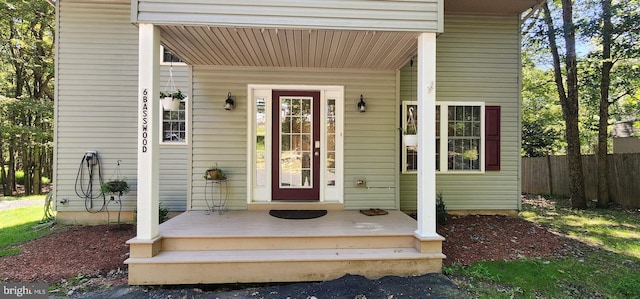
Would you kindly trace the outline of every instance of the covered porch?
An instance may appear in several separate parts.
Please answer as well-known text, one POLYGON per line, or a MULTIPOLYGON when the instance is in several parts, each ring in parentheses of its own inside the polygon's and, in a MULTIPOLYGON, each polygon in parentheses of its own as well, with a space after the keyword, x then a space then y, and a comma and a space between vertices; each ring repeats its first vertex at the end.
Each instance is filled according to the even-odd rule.
MULTIPOLYGON (((436 113, 436 40, 444 25, 444 1, 338 1, 316 7, 312 2, 281 1, 271 7, 250 6, 238 8, 234 3, 221 4, 160 3, 156 1, 141 1, 132 14, 139 29, 139 90, 137 236, 130 241, 129 284, 170 284, 325 280, 339 277, 347 273, 376 277, 386 275, 413 275, 440 271, 443 255, 441 249, 443 238, 436 233, 436 215, 435 126, 429 121, 418 122, 418 165, 416 195, 418 222, 391 208, 388 215, 369 217, 358 213, 360 207, 380 205, 398 208, 398 131, 399 76, 395 73, 415 57, 417 74, 415 94, 419 115, 430 116, 436 113), (270 101, 275 89, 287 90, 283 87, 318 89, 339 87, 334 104, 341 109, 344 128, 335 132, 337 143, 345 146, 336 157, 335 201, 325 202, 326 196, 315 200, 340 207, 323 217, 309 220, 284 220, 271 217, 266 211, 250 209, 262 203, 254 194, 268 194, 270 183, 264 184, 267 193, 255 191, 255 128, 247 120, 255 113, 256 91, 269 90, 260 100, 270 101), (159 55, 160 43, 168 47, 192 66, 193 126, 190 140, 188 212, 158 227, 159 109, 155 96, 159 90, 159 55), (229 183, 234 187, 233 210, 221 215, 205 215, 198 203, 198 183, 207 164, 220 158, 234 157, 228 164, 236 173, 229 183), (376 94, 369 103, 380 110, 370 109, 364 117, 355 109, 357 94, 376 94), (237 96, 235 112, 224 112, 219 104, 211 101, 225 97, 229 89, 237 96), (377 175, 378 184, 369 189, 356 190, 352 183, 363 174, 377 175), (383 84, 368 79, 372 72, 381 75, 383 84), (390 161, 380 167, 371 167, 371 161, 390 161), (381 126, 374 126, 379 119, 389 120, 381 126), (380 197, 381 190, 395 190, 380 197), (371 140, 379 141, 380 146, 373 146, 371 140)), ((469 1, 451 1, 447 5, 464 7, 469 1)), ((277 168, 278 159, 274 157, 272 167, 277 168)), ((268 206, 274 201, 268 198, 263 201, 268 206)))
MULTIPOLYGON (((421 169, 432 170, 419 173, 417 222, 398 210, 397 186, 396 136, 397 70, 417 55, 419 113, 433 116, 435 112, 435 56, 438 21, 437 6, 433 1, 422 14, 433 22, 416 21, 405 28, 380 28, 376 31, 363 24, 359 27, 348 21, 340 28, 326 26, 311 18, 301 21, 309 24, 282 27, 278 24, 252 25, 253 16, 236 26, 215 23, 215 17, 197 24, 161 19, 138 11, 139 51, 137 237, 129 241, 131 254, 129 260, 129 284, 173 284, 326 280, 340 277, 348 273, 376 277, 387 275, 415 275, 440 271, 443 257, 441 246, 443 239, 435 231, 435 159, 421 159, 421 169), (257 102, 273 99, 272 89, 318 90, 321 105, 335 105, 339 120, 336 131, 335 182, 319 181, 328 188, 314 193, 327 195, 327 189, 336 189, 332 198, 325 196, 314 197, 315 202, 337 208, 321 218, 308 220, 284 220, 271 217, 266 210, 251 210, 257 206, 274 204, 270 197, 264 200, 252 194, 270 194, 256 188, 255 137, 256 128, 248 121, 257 102), (159 90, 159 44, 167 46, 192 66, 193 129, 190 138, 189 182, 188 211, 158 227, 160 106, 155 97, 159 90), (204 215, 199 194, 203 169, 219 156, 234 157, 223 166, 235 167, 228 183, 233 188, 230 211, 221 215, 204 215), (385 161, 379 185, 392 191, 380 196, 374 189, 353 190, 351 182, 355 173, 370 173, 370 164, 357 161, 367 152, 385 161), (370 102, 385 108, 367 113, 369 120, 352 107, 351 98, 368 90, 364 86, 376 91, 370 102), (208 88, 223 84, 236 96, 236 110, 228 113, 210 99, 219 92, 208 88), (359 130, 381 140, 384 146, 372 147, 351 134, 359 130), (386 207, 388 215, 371 217, 360 214, 357 209, 365 207, 386 207), (384 78, 382 87, 363 79, 371 73, 384 78), (379 131, 370 123, 381 118, 388 120, 379 131), (223 129, 227 133, 217 137, 215 128, 223 129), (257 99, 256 94, 263 89, 269 92, 257 99), (217 80, 206 81, 217 76, 226 76, 217 80)), ((419 143, 426 157, 435 156, 435 128, 424 121, 419 129, 426 135, 419 143)), ((321 137, 312 143, 326 152, 326 141, 321 137)), ((301 202, 298 209, 312 209, 308 202, 301 202)), ((321 165, 326 165, 326 156, 317 153, 321 165)), ((277 169, 279 159, 273 158, 272 169, 277 169)))
POLYGON ((401 211, 390 211, 387 215, 367 216, 357 211, 329 210, 327 215, 318 218, 298 220, 282 219, 270 216, 268 210, 249 210, 207 214, 203 211, 187 211, 160 225, 157 237, 150 241, 134 239, 128 242, 131 247, 131 256, 126 262, 129 267, 129 284, 141 285, 254 282, 320 281, 338 278, 348 273, 374 278, 390 275, 414 275, 441 271, 441 261, 445 257, 441 252, 443 238, 438 236, 423 238, 416 237, 416 221, 401 211))

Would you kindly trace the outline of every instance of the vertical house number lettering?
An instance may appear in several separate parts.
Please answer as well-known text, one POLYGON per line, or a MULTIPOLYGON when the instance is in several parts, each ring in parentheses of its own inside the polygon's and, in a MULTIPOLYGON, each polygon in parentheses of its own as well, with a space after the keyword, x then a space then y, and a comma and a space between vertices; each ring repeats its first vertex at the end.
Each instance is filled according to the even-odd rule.
POLYGON ((141 149, 142 153, 146 153, 148 148, 147 149, 148 141, 148 90, 146 87, 143 91, 142 101, 143 103, 141 111, 141 127, 142 131, 141 140, 141 149))

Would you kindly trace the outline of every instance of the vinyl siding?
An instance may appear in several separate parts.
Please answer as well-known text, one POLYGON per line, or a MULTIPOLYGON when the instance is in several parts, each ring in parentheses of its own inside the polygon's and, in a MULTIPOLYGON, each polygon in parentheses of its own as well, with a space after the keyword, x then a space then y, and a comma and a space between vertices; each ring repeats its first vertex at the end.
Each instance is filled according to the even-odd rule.
MULTIPOLYGON (((501 105, 501 171, 488 171, 483 174, 437 174, 435 193, 442 192, 447 209, 456 210, 487 210, 518 209, 520 184, 519 179, 520 148, 519 95, 519 78, 520 74, 519 57, 519 19, 515 17, 479 17, 446 15, 445 32, 437 40, 437 101, 483 101, 487 105, 501 105)), ((403 174, 400 179, 401 189, 400 194, 401 208, 407 210, 416 210, 416 174, 403 174)), ((405 66, 401 72, 401 99, 410 100, 410 89, 415 87, 415 83, 409 82, 409 67, 405 66)), ((413 74, 414 81, 417 75, 413 74)))
MULTIPOLYGON (((104 181, 115 178, 117 161, 121 160, 120 173, 130 185, 130 192, 123 197, 123 210, 135 209, 137 168, 137 98, 138 30, 130 21, 130 1, 91 2, 63 0, 57 2, 59 14, 56 93, 58 97, 56 101, 55 146, 55 164, 54 187, 56 199, 68 199, 69 206, 56 205, 58 211, 85 211, 85 201, 76 195, 75 184, 80 161, 86 151, 96 150, 100 157, 102 177, 104 181)), ((161 162, 161 203, 175 211, 186 207, 187 146, 161 146, 160 153, 165 162, 161 162)), ((174 79, 181 88, 188 88, 188 68, 184 67, 174 67, 174 79)), ((102 205, 102 199, 96 199, 93 205, 102 205)), ((163 66, 163 79, 169 69, 163 66)))
POLYGON ((395 158, 397 154, 394 144, 396 137, 395 123, 396 111, 395 102, 396 76, 394 71, 323 70, 317 69, 229 68, 193 66, 194 95, 192 159, 193 163, 192 182, 192 201, 194 210, 207 208, 204 199, 204 171, 207 167, 216 163, 228 174, 228 197, 227 206, 231 209, 246 209, 246 192, 247 84, 345 85, 344 171, 344 202, 346 210, 370 207, 392 208, 396 206, 395 186, 397 163, 395 158), (223 109, 224 99, 230 90, 236 101, 236 109, 229 111, 223 109), (363 177, 367 179, 367 185, 373 187, 384 187, 384 189, 369 189, 355 188, 353 182, 356 177, 363 177), (361 93, 364 95, 368 109, 366 113, 358 113, 355 107, 361 93))
POLYGON ((172 24, 183 24, 223 26, 281 28, 311 28, 357 30, 436 32, 442 26, 440 25, 444 0, 388 0, 382 1, 360 0, 306 1, 285 0, 271 1, 257 1, 245 0, 239 1, 219 0, 215 1, 201 0, 139 0, 137 8, 137 18, 134 22, 145 23, 172 24))

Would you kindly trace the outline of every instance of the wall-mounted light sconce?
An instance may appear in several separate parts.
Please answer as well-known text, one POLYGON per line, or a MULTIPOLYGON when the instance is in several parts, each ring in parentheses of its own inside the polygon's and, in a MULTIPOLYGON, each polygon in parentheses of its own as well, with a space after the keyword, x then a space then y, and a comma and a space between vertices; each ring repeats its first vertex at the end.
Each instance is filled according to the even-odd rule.
POLYGON ((358 111, 362 113, 362 112, 366 112, 366 104, 363 99, 363 95, 360 95, 360 101, 357 103, 358 111))
POLYGON ((225 110, 232 110, 235 106, 235 101, 232 99, 231 92, 228 92, 228 95, 226 100, 225 101, 225 107, 224 105, 225 110))

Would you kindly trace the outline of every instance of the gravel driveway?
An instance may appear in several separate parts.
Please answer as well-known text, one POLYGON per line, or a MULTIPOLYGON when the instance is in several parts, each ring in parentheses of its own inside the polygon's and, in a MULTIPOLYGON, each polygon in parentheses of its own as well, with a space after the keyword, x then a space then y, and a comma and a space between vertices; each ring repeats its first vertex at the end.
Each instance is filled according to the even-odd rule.
MULTIPOLYGON (((371 280, 359 275, 347 275, 335 280, 322 282, 307 282, 275 285, 260 287, 252 287, 237 289, 224 288, 208 290, 211 286, 204 285, 187 287, 183 286, 165 287, 121 286, 70 297, 74 298, 93 299, 124 298, 150 298, 154 299, 167 298, 205 298, 228 299, 363 299, 403 299, 410 298, 421 299, 426 298, 459 299, 470 298, 467 294, 462 291, 445 276, 441 274, 427 274, 422 276, 402 277, 389 276, 374 280, 371 280)), ((66 298, 64 297, 50 297, 54 298, 66 298)))
POLYGON ((31 206, 43 206, 44 208, 44 199, 22 200, 1 200, 0 198, 0 211, 8 210, 16 208, 31 206))

